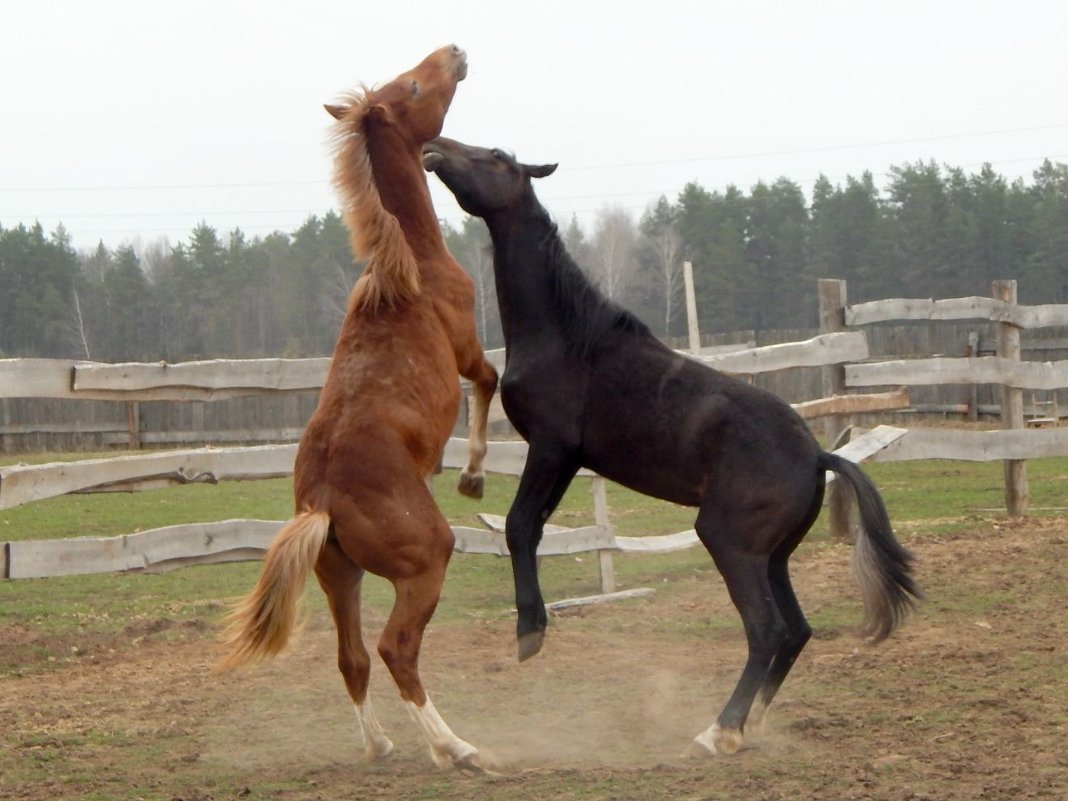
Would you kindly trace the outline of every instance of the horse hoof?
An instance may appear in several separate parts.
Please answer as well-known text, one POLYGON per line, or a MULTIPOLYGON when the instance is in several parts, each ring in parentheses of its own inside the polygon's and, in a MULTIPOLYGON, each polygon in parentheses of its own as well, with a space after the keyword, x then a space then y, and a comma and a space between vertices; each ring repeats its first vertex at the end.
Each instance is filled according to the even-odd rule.
POLYGON ((461 473, 458 489, 461 495, 475 499, 482 499, 484 490, 484 476, 461 473))
POLYGON ((712 736, 718 753, 729 755, 736 753, 742 747, 744 738, 742 731, 738 729, 729 728, 725 729, 721 728, 717 725, 712 726, 712 736))
POLYGON ((365 753, 368 761, 374 761, 384 759, 390 756, 394 750, 394 744, 387 738, 384 737, 367 746, 365 753))
POLYGON ((730 755, 736 753, 743 745, 743 733, 737 729, 723 729, 716 723, 708 729, 696 737, 692 743, 688 752, 688 756, 703 756, 730 755))
POLYGON ((454 762, 455 767, 460 770, 472 772, 490 776, 501 776, 501 774, 495 771, 490 768, 480 752, 476 751, 454 762))
POLYGON ((711 729, 694 738, 689 747, 683 754, 682 757, 698 758, 713 757, 718 754, 715 744, 711 735, 711 729))
POLYGON ((544 631, 534 631, 519 637, 517 643, 518 662, 523 662, 537 654, 541 649, 544 637, 544 631))
POLYGON ((458 739, 446 746, 431 746, 431 756, 436 765, 440 768, 453 768, 466 771, 486 773, 490 772, 487 768, 481 755, 477 748, 465 741, 458 739))

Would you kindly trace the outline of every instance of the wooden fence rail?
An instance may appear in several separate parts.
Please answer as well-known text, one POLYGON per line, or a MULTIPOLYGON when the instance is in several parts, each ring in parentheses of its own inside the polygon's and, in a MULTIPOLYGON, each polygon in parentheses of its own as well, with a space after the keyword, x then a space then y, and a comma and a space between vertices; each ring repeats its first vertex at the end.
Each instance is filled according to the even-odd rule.
MULTIPOLYGON (((222 359, 172 364, 163 362, 154 364, 132 363, 112 364, 56 359, 0 359, 0 398, 49 398, 148 401, 166 400, 211 402, 240 396, 321 389, 329 364, 329 358, 306 359, 222 359)), ((862 332, 844 332, 839 334, 821 335, 806 341, 755 347, 722 346, 704 348, 692 357, 729 372, 751 374, 794 367, 814 366, 860 360, 868 357, 866 338, 862 332)), ((487 357, 501 370, 504 365, 504 350, 487 350, 487 357)))
MULTIPOLYGON (((1019 361, 1019 349, 988 357, 871 360, 865 331, 831 330, 805 341, 758 347, 702 349, 686 355, 733 373, 754 374, 805 366, 838 371, 845 379, 827 382, 824 397, 794 405, 807 418, 825 416, 839 424, 850 414, 908 407, 907 389, 864 395, 844 393, 849 387, 959 383, 996 383, 1012 394, 1024 389, 1058 389, 1068 386, 1068 361, 1033 363, 1019 361)), ((111 365, 59 360, 0 360, 0 398, 108 399, 135 402, 155 400, 212 401, 246 395, 306 392, 320 386, 329 363, 326 359, 217 360, 173 365, 111 365)), ((42 465, 0 467, 0 510, 73 492, 140 490, 168 484, 277 477, 292 473, 295 444, 238 448, 205 448, 42 465)), ((93 541, 60 540, 49 543, 3 542, 0 576, 54 575, 48 570, 155 569, 259 555, 278 521, 223 521, 217 533, 208 523, 168 528, 153 542, 149 532, 93 541)), ((980 432, 880 427, 840 449, 854 460, 953 459, 1004 460, 1017 466, 1026 458, 1068 455, 1068 429, 1027 430, 1019 419, 1000 432, 980 432)), ((938 301, 899 299, 846 306, 843 282, 841 286, 841 305, 820 315, 832 326, 865 324, 889 319, 930 320, 983 319, 996 322, 1001 330, 1068 324, 1068 306, 1022 307, 1001 298, 962 298, 938 301)), ((692 531, 656 540, 626 542, 611 535, 605 506, 595 500, 595 526, 545 537, 546 553, 575 549, 651 551, 693 543, 692 531)), ((485 465, 490 472, 518 475, 526 459, 525 442, 491 442, 485 465)), ((493 516, 485 517, 491 530, 456 528, 458 547, 472 553, 506 553, 503 538, 492 530, 493 516)), ((463 465, 467 443, 453 438, 445 450, 445 466, 463 465)), ((610 561, 601 560, 602 587, 613 585, 610 561)), ((1009 500, 1010 513, 1027 511, 1009 500)), ((504 353, 494 352, 490 356, 501 365, 504 353)))
MULTIPOLYGON (((113 537, 94 537, 0 542, 0 578, 15 579, 109 572, 161 572, 187 566, 259 559, 284 521, 228 520, 215 523, 183 524, 113 537)), ((607 506, 601 498, 601 514, 595 514, 595 525, 571 529, 549 525, 537 551, 541 555, 560 555, 594 551, 600 554, 616 550, 641 553, 662 553, 693 546, 698 541, 694 530, 669 535, 648 537, 616 537, 607 517, 607 506)), ((256 453, 249 461, 210 449, 185 452, 165 466, 175 468, 162 479, 174 482, 178 473, 217 469, 211 480, 236 480, 271 477, 287 466, 291 474, 296 446, 278 446, 267 449, 234 449, 256 453), (272 464, 260 473, 250 469, 249 465, 264 458, 272 464)), ((114 485, 87 485, 91 480, 84 471, 62 472, 71 462, 29 467, 5 468, 5 478, 22 477, 16 486, 27 491, 20 497, 16 488, 8 498, 32 500, 47 496, 39 487, 47 482, 26 479, 52 475, 54 487, 66 487, 66 491, 113 489, 114 485)), ((453 526, 457 552, 508 556, 501 516, 481 515, 488 529, 453 526)), ((525 442, 490 442, 484 467, 492 473, 519 475, 525 462, 527 447, 525 442)), ((838 453, 855 460, 868 458, 907 433, 902 429, 880 427, 856 439, 838 453)), ((142 481, 129 480, 139 465, 144 471, 158 470, 161 465, 141 457, 128 457, 123 468, 111 474, 121 476, 126 489, 143 489, 161 476, 144 476, 142 481)), ((443 467, 458 469, 466 464, 467 440, 451 438, 445 451, 443 467)), ((600 566, 602 595, 615 591, 610 561, 602 561, 600 566)), ((593 477, 593 495, 603 494, 604 479, 584 469, 578 475, 593 477)), ((95 464, 112 460, 86 460, 95 464)))

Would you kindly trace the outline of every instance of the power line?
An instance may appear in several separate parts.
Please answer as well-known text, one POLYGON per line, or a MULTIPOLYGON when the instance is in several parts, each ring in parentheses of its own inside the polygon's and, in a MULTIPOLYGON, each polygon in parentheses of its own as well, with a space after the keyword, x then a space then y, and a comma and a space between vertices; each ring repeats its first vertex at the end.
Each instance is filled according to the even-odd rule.
POLYGON ((296 180, 294 181, 257 182, 244 182, 205 184, 142 184, 90 186, 44 187, 0 187, 0 192, 38 192, 42 193, 57 192, 130 191, 191 190, 305 186, 329 186, 329 180, 296 180))
MULTIPOLYGON (((324 210, 281 209, 277 210, 261 209, 262 210, 194 212, 134 212, 130 213, 15 215, 0 212, 0 222, 6 217, 56 219, 61 223, 68 220, 95 218, 196 217, 205 219, 222 215, 239 216, 274 214, 296 214, 304 217, 325 215, 324 210)), ((541 197, 543 202, 563 215, 595 213, 599 207, 578 207, 568 202, 626 197, 656 197, 673 195, 679 191, 677 187, 669 191, 641 190, 541 197)), ((98 229, 73 231, 78 237, 95 237, 111 235, 145 236, 173 234, 181 236, 189 233, 189 227, 139 227, 131 229, 98 229)), ((987 164, 1008 164, 1046 159, 1053 160, 1068 158, 1068 153, 989 160, 952 166, 966 170, 987 164)), ((260 224, 240 224, 233 226, 245 232, 270 231, 283 231, 284 225, 264 223, 260 224)), ((640 212, 649 206, 647 202, 642 205, 629 204, 624 207, 626 211, 640 212)), ((817 179, 812 177, 805 179, 790 179, 800 184, 814 183, 817 179)), ((463 218, 447 217, 441 219, 452 224, 461 223, 463 218)), ((836 182, 850 176, 823 176, 836 182)), ((889 177, 890 172, 872 172, 874 176, 889 177)), ((736 185, 745 182, 733 181, 736 185)))
POLYGON ((820 146, 805 148, 747 152, 638 162, 608 163, 571 167, 572 170, 589 170, 702 162, 706 161, 731 160, 787 155, 795 155, 907 144, 913 144, 946 140, 1049 130, 1068 127, 1068 123, 1055 124, 1022 128, 958 134, 954 134, 872 142, 867 143, 820 146))
MULTIPOLYGON (((572 171, 655 166, 725 160, 733 160, 773 156, 805 154, 939 141, 1051 130, 1068 127, 1068 122, 1045 125, 974 132, 939 135, 862 143, 842 144, 801 148, 722 154, 656 160, 579 165, 572 165, 568 169, 572 171)), ((318 180, 296 180, 290 181, 216 183, 212 184, 163 184, 95 186, 43 187, 0 187, 0 192, 42 192, 145 191, 311 186, 326 186, 330 181, 318 180)))
MULTIPOLYGON (((216 210, 207 211, 151 212, 138 211, 98 213, 78 213, 16 214, 0 212, 0 218, 6 216, 20 218, 33 216, 46 219, 72 220, 79 219, 99 219, 133 217, 142 218, 234 215, 241 216, 280 214, 318 215, 324 213, 321 209, 265 209, 243 210, 216 210)), ((570 195, 546 196, 542 199, 546 202, 554 202, 635 196, 658 196, 668 194, 669 190, 646 189, 615 192, 600 192, 570 195)), ((957 165, 951 165, 964 169, 972 168, 986 164, 996 165, 1034 161, 1041 159, 1057 159, 1068 158, 1068 152, 1041 156, 1016 157, 1007 159, 988 160, 957 165)), ((800 179, 790 179, 800 183, 810 183, 816 181, 817 176, 800 179)), ((824 175, 830 180, 840 180, 851 176, 845 175, 824 175)), ((891 172, 872 172, 874 176, 889 177, 891 172)))

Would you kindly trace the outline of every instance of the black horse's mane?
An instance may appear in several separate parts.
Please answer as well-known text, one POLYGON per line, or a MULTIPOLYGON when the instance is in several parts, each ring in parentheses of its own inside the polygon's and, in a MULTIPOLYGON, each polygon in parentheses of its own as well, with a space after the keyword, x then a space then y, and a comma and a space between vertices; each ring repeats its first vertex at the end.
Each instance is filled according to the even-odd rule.
POLYGON ((541 245, 553 278, 551 294, 555 307, 559 311, 565 339, 570 346, 585 355, 607 335, 614 332, 652 337, 651 329, 636 316, 607 297, 597 288, 569 254, 554 223, 541 245))

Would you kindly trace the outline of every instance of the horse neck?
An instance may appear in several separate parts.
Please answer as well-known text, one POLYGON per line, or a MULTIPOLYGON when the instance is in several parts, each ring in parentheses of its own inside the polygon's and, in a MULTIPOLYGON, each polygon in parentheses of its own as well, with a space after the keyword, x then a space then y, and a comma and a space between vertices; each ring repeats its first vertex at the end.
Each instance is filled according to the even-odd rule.
POLYGON ((553 310, 555 303, 552 284, 555 279, 551 267, 551 254, 560 239, 548 213, 532 195, 516 207, 486 218, 494 250, 493 260, 498 304, 506 347, 513 346, 521 339, 553 331, 553 310))
POLYGON ((383 208, 395 217, 403 230, 409 246, 419 262, 421 271, 447 250, 433 206, 424 169, 422 165, 420 148, 413 150, 399 137, 388 130, 379 135, 368 138, 367 147, 374 177, 383 208))

